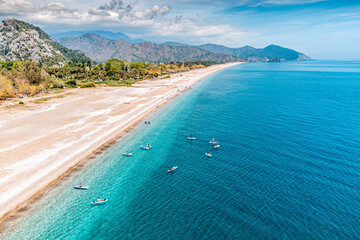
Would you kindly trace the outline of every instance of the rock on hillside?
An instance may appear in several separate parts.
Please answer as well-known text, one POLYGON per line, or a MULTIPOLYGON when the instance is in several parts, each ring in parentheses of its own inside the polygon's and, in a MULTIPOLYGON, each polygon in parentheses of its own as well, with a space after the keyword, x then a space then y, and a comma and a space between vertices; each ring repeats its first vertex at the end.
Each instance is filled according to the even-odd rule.
POLYGON ((43 31, 39 28, 28 23, 14 19, 9 19, 3 21, 0 25, 0 60, 27 60, 27 59, 47 65, 58 64, 62 64, 69 60, 86 61, 91 60, 80 51, 75 51, 67 48, 54 41, 43 31))

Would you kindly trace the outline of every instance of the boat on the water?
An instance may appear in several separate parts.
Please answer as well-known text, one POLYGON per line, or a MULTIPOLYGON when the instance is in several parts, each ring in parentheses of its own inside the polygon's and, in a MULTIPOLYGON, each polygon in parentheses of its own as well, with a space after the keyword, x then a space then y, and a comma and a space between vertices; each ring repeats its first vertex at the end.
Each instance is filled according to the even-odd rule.
POLYGON ((220 147, 220 146, 221 145, 217 144, 212 148, 216 149, 220 147))
POLYGON ((152 147, 148 145, 149 146, 141 146, 141 148, 145 150, 149 150, 153 148, 152 147))
POLYGON ((206 156, 211 157, 212 157, 212 154, 210 153, 205 153, 206 156))
POLYGON ((84 190, 88 190, 89 187, 87 186, 83 186, 77 185, 79 186, 74 186, 75 189, 84 190))
POLYGON ((99 205, 104 204, 109 200, 105 198, 106 199, 99 199, 95 201, 91 202, 91 204, 95 205, 99 205))
POLYGON ((177 169, 179 167, 175 166, 173 167, 172 167, 166 171, 171 172, 177 169))

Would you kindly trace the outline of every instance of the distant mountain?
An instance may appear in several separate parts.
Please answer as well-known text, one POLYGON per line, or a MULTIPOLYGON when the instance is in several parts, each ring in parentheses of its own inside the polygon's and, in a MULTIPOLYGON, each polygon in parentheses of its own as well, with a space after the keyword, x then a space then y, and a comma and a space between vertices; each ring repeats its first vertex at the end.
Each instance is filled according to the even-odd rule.
POLYGON ((231 48, 220 45, 212 44, 205 44, 197 46, 197 47, 216 53, 222 53, 232 55, 241 58, 245 58, 251 61, 297 61, 312 60, 311 58, 301 53, 294 50, 275 45, 270 45, 262 49, 261 48, 257 49, 250 46, 246 46, 239 48, 231 48))
POLYGON ((73 49, 78 49, 84 52, 94 61, 103 62, 113 58, 117 58, 133 62, 139 61, 152 62, 169 62, 173 61, 177 62, 186 61, 194 61, 199 60, 221 62, 239 61, 239 58, 225 54, 219 53, 213 53, 209 51, 191 46, 175 46, 163 44, 156 44, 149 42, 137 43, 133 44, 122 39, 114 40, 108 39, 95 34, 87 33, 89 34, 84 34, 78 37, 67 37, 59 39, 60 44, 73 49))
POLYGON ((126 35, 120 32, 114 33, 115 32, 105 31, 86 31, 88 32, 82 31, 69 31, 71 32, 56 33, 50 35, 55 39, 59 39, 67 37, 70 37, 75 38, 80 36, 84 34, 90 33, 98 35, 102 37, 107 38, 113 40, 122 39, 128 42, 133 43, 141 43, 146 41, 142 39, 133 39, 126 35))
POLYGON ((47 34, 39 28, 28 23, 14 19, 9 19, 3 21, 0 25, 0 60, 27 60, 27 59, 47 65, 60 64, 73 60, 82 61, 90 61, 90 59, 84 55, 81 51, 69 49, 52 40, 48 34, 47 34))
POLYGON ((161 44, 163 44, 171 46, 190 46, 190 45, 182 43, 168 41, 163 43, 161 44))

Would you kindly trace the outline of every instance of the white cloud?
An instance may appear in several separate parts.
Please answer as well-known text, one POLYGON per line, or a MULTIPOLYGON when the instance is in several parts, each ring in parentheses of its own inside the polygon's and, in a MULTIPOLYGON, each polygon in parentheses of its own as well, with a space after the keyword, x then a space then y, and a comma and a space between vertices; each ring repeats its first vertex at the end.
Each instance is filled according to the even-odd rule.
POLYGON ((168 5, 161 7, 157 5, 154 5, 152 9, 146 9, 142 11, 139 11, 134 13, 134 17, 137 19, 145 19, 149 20, 154 19, 161 18, 167 13, 170 11, 170 6, 168 5))
POLYGON ((50 3, 46 5, 45 8, 46 9, 54 11, 61 11, 63 10, 67 11, 68 9, 68 8, 65 4, 59 3, 50 3))
POLYGON ((0 2, 0 15, 10 15, 14 14, 15 15, 19 15, 25 13, 27 14, 28 13, 32 11, 36 11, 37 9, 37 7, 31 3, 27 1, 23 0, 3 0, 1 1, 0 2))
POLYGON ((78 26, 95 27, 101 29, 105 28, 118 29, 127 27, 131 33, 137 34, 141 31, 141 37, 150 37, 154 36, 173 39, 178 39, 186 41, 200 41, 203 39, 217 43, 219 39, 228 39, 231 37, 238 38, 243 37, 245 33, 236 28, 226 24, 219 25, 219 24, 206 23, 199 18, 195 19, 184 18, 183 16, 166 16, 171 12, 171 7, 167 4, 161 6, 156 4, 150 8, 142 9, 136 9, 137 5, 126 3, 121 0, 112 0, 108 3, 98 6, 91 6, 84 9, 70 8, 65 4, 58 2, 52 2, 41 6, 25 0, 0 0, 0 16, 4 17, 17 17, 22 20, 48 27, 53 25, 65 27, 78 26))

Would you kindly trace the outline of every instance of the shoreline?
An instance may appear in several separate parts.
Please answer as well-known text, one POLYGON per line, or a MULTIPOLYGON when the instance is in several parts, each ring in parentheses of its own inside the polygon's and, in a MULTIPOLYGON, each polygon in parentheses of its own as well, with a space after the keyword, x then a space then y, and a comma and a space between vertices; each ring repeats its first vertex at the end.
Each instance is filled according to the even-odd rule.
POLYGON ((0 177, 0 187, 5 190, 0 195, 0 233, 7 229, 13 220, 19 217, 30 208, 38 200, 65 178, 76 172, 81 170, 87 161, 95 157, 98 153, 111 147, 119 138, 162 106, 201 80, 219 71, 241 63, 229 63, 172 75, 170 79, 145 80, 127 88, 105 88, 101 90, 94 89, 79 91, 85 94, 77 96, 67 96, 55 104, 50 103, 34 110, 19 109, 24 112, 24 117, 17 113, 13 120, 10 113, 4 121, 0 122, 0 128, 7 130, 0 137, 0 143, 10 138, 11 148, 6 144, 0 145, 0 159, 11 159, 8 162, 1 160, 0 165, 2 169, 0 177), (31 126, 34 122, 39 121, 38 126, 31 126), (35 131, 41 137, 33 137, 35 131), (64 160, 65 154, 71 154, 68 158, 64 160), (93 92, 91 96, 85 95, 89 92, 93 92), (93 141, 88 139, 92 137, 97 138, 93 141), (13 191, 12 187, 17 187, 17 191, 13 191), (19 127, 19 122, 25 125, 19 127), (22 185, 28 181, 28 185, 22 185), (7 203, 11 198, 11 204, 7 203))

